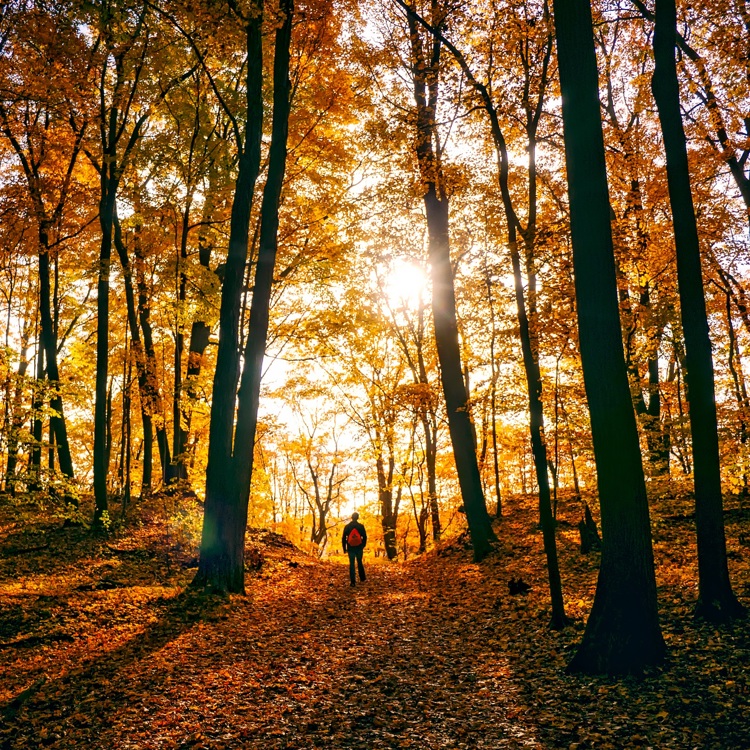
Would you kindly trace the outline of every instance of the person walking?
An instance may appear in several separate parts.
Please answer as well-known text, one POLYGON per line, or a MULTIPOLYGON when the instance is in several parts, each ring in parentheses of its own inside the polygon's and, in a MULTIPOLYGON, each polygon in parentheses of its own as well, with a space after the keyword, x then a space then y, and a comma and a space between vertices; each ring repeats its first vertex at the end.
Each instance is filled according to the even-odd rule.
POLYGON ((343 551, 348 554, 349 560, 350 586, 356 586, 355 565, 355 559, 357 565, 360 581, 364 582, 366 578, 363 562, 363 551, 366 545, 367 539, 367 533, 363 524, 359 523, 359 514, 354 512, 349 523, 344 528, 342 535, 342 543, 343 551))

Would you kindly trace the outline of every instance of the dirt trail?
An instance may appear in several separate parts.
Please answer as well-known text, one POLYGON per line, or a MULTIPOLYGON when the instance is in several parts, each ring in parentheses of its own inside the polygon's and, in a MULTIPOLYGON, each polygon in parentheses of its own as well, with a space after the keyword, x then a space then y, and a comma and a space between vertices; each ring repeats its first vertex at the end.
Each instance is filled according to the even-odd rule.
MULTIPOLYGON (((256 748, 260 749, 364 748, 541 748, 523 721, 520 696, 494 634, 496 617, 492 583, 485 580, 478 566, 447 562, 438 568, 421 564, 401 566, 369 564, 367 582, 351 589, 345 565, 300 558, 279 561, 270 572, 248 581, 248 596, 198 611, 167 605, 160 618, 105 653, 92 654, 80 669, 49 681, 22 707, 1 747, 130 748, 256 748), (484 596, 487 606, 474 609, 484 596), (467 607, 468 586, 472 603, 467 607)), ((72 644, 49 644, 63 653, 72 644)))
POLYGON ((135 525, 120 537, 98 541, 81 529, 0 527, 0 750, 51 748, 58 750, 379 750, 504 750, 510 748, 582 750, 694 750, 750 750, 750 619, 720 630, 693 620, 692 558, 673 560, 676 551, 687 549, 684 527, 670 523, 657 527, 663 629, 671 654, 667 666, 640 679, 566 675, 565 666, 578 643, 596 579, 596 557, 581 557, 573 533, 561 525, 559 537, 569 613, 578 618, 574 627, 561 632, 549 630, 549 606, 540 536, 531 507, 503 524, 498 551, 480 564, 471 563, 470 551, 458 540, 407 564, 367 560, 368 582, 351 589, 343 558, 325 563, 304 555, 278 536, 261 531, 248 534, 249 560, 264 558, 261 569, 247 576, 247 597, 207 597, 188 588, 195 569, 190 553, 178 554, 158 525, 135 525), (527 595, 509 596, 507 581, 518 574, 533 586, 527 595))

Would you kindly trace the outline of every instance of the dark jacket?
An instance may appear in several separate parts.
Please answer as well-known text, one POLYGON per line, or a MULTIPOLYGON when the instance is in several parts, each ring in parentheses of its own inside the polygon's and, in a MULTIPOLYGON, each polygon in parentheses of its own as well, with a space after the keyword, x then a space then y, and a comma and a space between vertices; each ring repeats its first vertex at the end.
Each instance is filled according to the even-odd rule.
POLYGON ((348 552, 348 544, 347 540, 350 533, 355 527, 362 538, 362 544, 358 547, 363 549, 366 545, 367 539, 367 534, 364 526, 357 521, 350 521, 344 528, 342 535, 342 547, 344 552, 348 552))

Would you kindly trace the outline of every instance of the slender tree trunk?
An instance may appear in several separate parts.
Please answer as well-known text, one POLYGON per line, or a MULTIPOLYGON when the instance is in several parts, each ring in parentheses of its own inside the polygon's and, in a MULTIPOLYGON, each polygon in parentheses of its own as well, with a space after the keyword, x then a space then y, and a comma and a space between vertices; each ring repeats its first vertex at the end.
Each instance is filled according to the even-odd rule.
POLYGON ((575 672, 622 674, 640 673, 645 666, 662 663, 666 651, 658 620, 656 586, 647 499, 638 436, 623 353, 610 217, 610 212, 590 3, 585 0, 554 0, 560 78, 581 357, 591 419, 600 500, 603 537, 602 559, 593 606, 581 644, 568 669, 575 672))
MULTIPOLYGON (((659 348, 661 341, 662 329, 650 330, 649 337, 650 352, 648 359, 648 402, 645 415, 646 438, 649 450, 649 463, 652 476, 662 477, 669 475, 669 442, 667 434, 662 423, 661 406, 661 397, 659 377, 659 348)), ((647 284, 641 298, 641 304, 647 308, 651 308, 650 288, 647 284)))
POLYGON ((131 472, 132 450, 131 419, 132 360, 129 356, 127 362, 126 374, 124 382, 123 417, 123 439, 125 446, 124 491, 122 499, 121 514, 124 517, 131 501, 131 472))
POLYGON ((676 9, 674 0, 657 0, 654 40, 655 67, 652 84, 665 145, 668 185, 674 227, 681 315, 686 347, 686 362, 689 379, 688 400, 693 450, 699 578, 699 596, 695 613, 713 621, 727 621, 745 612, 732 590, 728 572, 722 503, 720 465, 711 345, 708 327, 701 267, 698 232, 692 198, 685 136, 682 121, 675 58, 676 30, 676 9))
POLYGON ((143 355, 145 407, 149 417, 149 435, 147 440, 145 428, 144 430, 143 487, 151 489, 153 479, 153 456, 154 420, 155 422, 155 435, 159 454, 162 480, 165 480, 171 462, 169 442, 158 375, 157 361, 150 316, 150 292, 146 277, 146 258, 141 239, 141 226, 137 223, 135 227, 133 246, 135 262, 138 319, 143 339, 143 355))
POLYGON ((12 408, 8 422, 9 428, 7 438, 7 461, 4 488, 9 495, 14 496, 16 491, 16 479, 15 474, 18 461, 19 437, 24 421, 24 415, 22 407, 24 390, 24 383, 29 363, 28 356, 28 348, 32 325, 27 322, 22 329, 18 368, 15 378, 15 386, 13 390, 12 408))
POLYGON ((732 378, 738 406, 739 436, 741 448, 740 469, 740 476, 742 483, 740 494, 741 499, 748 495, 748 472, 746 462, 746 447, 748 440, 748 427, 747 420, 750 413, 750 400, 748 396, 742 364, 741 354, 732 318, 731 292, 727 287, 725 291, 725 304, 727 324, 729 339, 728 365, 732 378))
POLYGON ((187 424, 183 419, 184 410, 181 403, 183 396, 183 366, 182 362, 184 349, 184 318, 187 299, 187 280, 186 267, 188 260, 187 250, 190 219, 190 210, 192 202, 192 193, 187 198, 181 226, 179 254, 177 266, 178 272, 177 308, 175 326, 174 371, 173 404, 173 463, 169 466, 168 477, 170 481, 187 479, 186 452, 188 440, 187 424))
POLYGON ((449 199, 441 185, 439 154, 435 153, 436 129, 435 114, 437 105, 439 78, 440 40, 432 39, 429 64, 426 60, 416 20, 409 14, 408 19, 411 39, 414 92, 417 111, 417 138, 416 152, 424 188, 424 201, 428 232, 428 251, 431 268, 433 320, 450 436, 475 559, 480 560, 490 552, 495 537, 487 510, 476 456, 474 432, 468 405, 469 400, 463 379, 456 312, 455 292, 449 240, 449 199))
MULTIPOLYGON (((111 466, 111 460, 113 441, 113 432, 112 428, 113 414, 113 384, 114 378, 110 376, 107 392, 106 413, 106 438, 105 453, 107 466, 111 466)), ((108 476, 108 491, 112 490, 112 481, 108 476)))
POLYGON ((123 490, 124 484, 125 450, 126 414, 126 403, 129 409, 127 386, 127 371, 130 360, 130 356, 131 350, 128 344, 128 334, 126 329, 124 340, 124 346, 123 367, 121 375, 122 379, 121 404, 121 411, 122 417, 120 425, 120 439, 117 469, 117 492, 121 494, 123 490))
POLYGON ((432 537, 434 541, 439 541, 442 531, 439 509, 437 489, 436 466, 437 453, 436 434, 437 425, 436 420, 431 422, 426 412, 421 418, 423 430, 425 435, 425 458, 427 477, 428 506, 432 529, 432 537))
MULTIPOLYGON (((122 267, 126 304, 126 310, 131 343, 130 357, 135 359, 139 394, 144 445, 144 458, 142 465, 141 495, 147 495, 151 489, 152 479, 153 413, 154 401, 149 383, 149 370, 139 327, 139 311, 146 307, 147 302, 140 298, 136 306, 132 267, 122 233, 118 216, 115 211, 114 224, 114 242, 122 267)), ((142 316, 147 320, 149 315, 146 311, 142 316)))
POLYGON ((549 480, 546 442, 544 436, 544 419, 542 397, 542 382, 538 359, 534 352, 530 323, 526 311, 520 262, 513 223, 509 216, 509 241, 514 278, 516 303, 529 405, 531 446, 539 495, 539 511, 547 566, 552 608, 551 625, 554 629, 560 629, 566 626, 568 619, 565 613, 561 579, 555 537, 555 523, 552 513, 549 480))
MULTIPOLYGON (((192 321, 188 351, 188 357, 185 382, 185 399, 181 419, 185 427, 185 449, 191 445, 190 436, 193 408, 200 397, 197 386, 197 382, 202 370, 204 353, 209 343, 211 329, 204 320, 199 317, 192 321)), ((209 185, 203 208, 203 217, 204 223, 210 221, 215 207, 214 194, 217 188, 215 174, 216 170, 212 166, 209 170, 209 185)), ((212 241, 204 234, 198 234, 199 264, 209 272, 212 249, 212 241)), ((187 461, 183 462, 187 474, 187 461)))
POLYGON ((41 339, 37 337, 36 350, 36 365, 35 380, 32 401, 32 443, 30 452, 29 467, 30 480, 29 487, 32 491, 38 491, 41 487, 41 462, 43 431, 42 411, 44 402, 44 379, 45 375, 44 356, 44 351, 41 339))
POLYGON ((398 545, 396 535, 396 530, 398 515, 398 508, 394 507, 393 496, 393 477, 395 466, 395 460, 391 452, 388 458, 388 471, 386 471, 384 458, 382 455, 378 456, 376 462, 378 485, 378 499, 385 550, 389 560, 396 560, 398 553, 398 545))
POLYGON ((105 159, 110 161, 110 168, 103 168, 101 182, 101 198, 99 206, 99 215, 101 231, 101 239, 97 288, 97 331, 93 464, 94 478, 95 513, 94 517, 95 525, 99 525, 103 516, 108 510, 107 487, 108 464, 107 447, 107 420, 106 416, 109 348, 109 287, 117 179, 110 172, 116 163, 116 151, 106 153, 105 159))
POLYGON ((497 333, 495 316, 492 281, 490 270, 485 268, 485 281, 487 288, 487 296, 490 315, 490 353, 491 375, 490 408, 491 433, 493 456, 493 472, 496 501, 496 509, 495 514, 497 518, 502 518, 502 499, 500 481, 497 433, 497 381, 498 377, 495 347, 497 333))
POLYGON ((461 491, 472 541, 475 560, 481 560, 492 548, 492 542, 495 538, 487 511, 474 446, 474 433, 468 408, 468 397, 462 376, 452 269, 450 259, 448 207, 447 195, 439 199, 434 181, 429 186, 424 198, 427 217, 430 259, 432 270, 433 308, 434 327, 450 433, 461 491))
MULTIPOLYGON (((440 539, 442 529, 437 489, 437 437, 438 425, 436 412, 437 406, 434 400, 429 398, 421 406, 421 420, 425 438, 425 459, 427 472, 428 492, 428 503, 432 529, 432 535, 434 542, 440 539)), ((417 334, 417 370, 415 374, 419 383, 428 388, 430 387, 424 353, 424 316, 425 304, 420 300, 417 334)))
MULTIPOLYGON (((54 432, 61 472, 70 479, 74 478, 74 473, 68 438, 58 371, 57 354, 57 341, 54 329, 51 306, 51 288, 50 275, 48 226, 42 221, 40 229, 39 274, 40 316, 40 334, 45 356, 45 369, 50 386, 51 428, 54 432)), ((66 497, 67 501, 77 504, 75 496, 66 497)))

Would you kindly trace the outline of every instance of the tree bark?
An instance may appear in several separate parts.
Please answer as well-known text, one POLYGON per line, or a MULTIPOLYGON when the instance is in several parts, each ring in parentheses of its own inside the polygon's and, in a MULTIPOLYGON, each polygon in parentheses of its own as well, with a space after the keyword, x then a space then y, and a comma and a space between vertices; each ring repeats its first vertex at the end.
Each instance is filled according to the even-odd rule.
POLYGON ((117 156, 115 145, 106 149, 102 165, 101 186, 101 197, 99 205, 99 215, 101 234, 97 288, 97 329, 95 395, 93 463, 95 507, 94 520, 96 526, 101 524, 103 516, 108 510, 107 487, 107 476, 108 470, 106 444, 107 421, 106 414, 109 347, 109 286, 117 178, 115 168, 117 156))
POLYGON ((260 164, 260 145, 262 133, 262 1, 247 24, 248 71, 247 94, 249 121, 232 212, 229 253, 226 266, 220 313, 220 336, 211 415, 206 501, 199 567, 194 583, 239 593, 244 592, 244 546, 263 360, 268 328, 270 299, 277 247, 278 209, 285 171, 290 100, 289 67, 293 6, 292 0, 280 0, 280 24, 275 32, 273 118, 268 172, 261 210, 261 237, 250 316, 249 333, 244 355, 245 363, 239 390, 236 434, 232 438, 239 366, 239 314, 247 253, 250 210, 260 164))
POLYGON ((266 348, 270 314, 270 304, 278 245, 279 209, 286 165, 291 86, 289 78, 291 34, 294 9, 293 0, 280 0, 279 9, 280 19, 275 38, 273 81, 273 116, 268 171, 262 199, 259 247, 249 318, 248 333, 244 354, 245 363, 241 378, 238 399, 237 426, 234 445, 235 472, 237 476, 243 535, 246 521, 253 465, 263 361, 266 348))
POLYGON ((167 471, 167 481, 183 480, 187 479, 186 456, 188 434, 186 422, 182 419, 184 410, 181 403, 183 395, 183 379, 182 364, 185 340, 183 318, 187 297, 187 281, 186 266, 188 262, 188 238, 190 226, 190 212, 192 204, 192 191, 187 195, 185 207, 182 215, 179 250, 177 261, 177 269, 178 283, 176 307, 174 362, 173 405, 173 439, 172 460, 167 471))
POLYGON ((647 500, 638 435, 626 371, 620 324, 604 149, 598 92, 598 81, 590 4, 585 0, 554 0, 560 79, 581 358, 590 413, 600 501, 603 538, 602 558, 593 607, 581 643, 568 668, 571 672, 622 674, 639 673, 644 667, 662 662, 666 653, 658 619, 656 587, 647 500))
MULTIPOLYGON (((74 478, 74 472, 68 437, 62 397, 60 390, 59 374, 57 358, 57 340, 54 329, 51 309, 50 256, 48 231, 50 227, 42 220, 39 231, 40 237, 39 258, 40 334, 45 355, 45 370, 51 389, 50 407, 52 411, 50 418, 50 427, 54 434, 57 447, 60 469, 63 475, 70 479, 74 478)), ((73 496, 66 496, 66 501, 77 504, 77 499, 73 496)))
POLYGON ((199 565, 193 584, 235 592, 244 592, 244 526, 240 528, 241 513, 232 468, 232 442, 237 386, 239 378, 239 330, 240 306, 247 254, 250 215, 260 164, 263 120, 262 79, 262 0, 256 0, 252 5, 253 14, 246 24, 247 63, 248 67, 246 84, 247 122, 244 145, 239 156, 239 168, 231 212, 229 245, 223 280, 219 320, 219 337, 216 368, 214 376, 210 419, 206 493, 199 565))
POLYGON ((495 537, 486 506, 476 454, 474 432, 469 411, 469 398, 465 387, 461 363, 454 283, 450 252, 449 225, 449 200, 442 185, 440 160, 433 144, 437 138, 435 117, 439 87, 440 40, 432 39, 430 62, 426 61, 416 21, 411 13, 408 17, 412 56, 414 95, 416 105, 417 137, 416 153, 424 189, 424 202, 428 232, 428 251, 431 267, 433 320, 450 436, 475 559, 481 561, 491 550, 495 537))
POLYGON ((676 8, 674 0, 657 0, 654 40, 655 68, 652 81, 652 87, 658 110, 665 147, 668 187, 674 227, 681 317, 685 341, 688 384, 688 401, 693 451, 699 578, 699 594, 696 613, 712 621, 727 621, 745 612, 732 590, 728 571, 722 502, 719 450, 712 357, 702 276, 698 232, 690 185, 690 174, 680 104, 680 96, 675 59, 676 29, 676 8))
POLYGON ((149 369, 140 332, 138 312, 143 306, 143 301, 139 299, 137 307, 133 279, 133 270, 124 240, 117 212, 115 210, 114 223, 114 243, 121 263, 125 293, 127 317, 131 343, 130 354, 135 360, 141 410, 141 416, 144 444, 144 455, 142 466, 141 494, 147 494, 150 490, 152 482, 153 408, 153 399, 149 384, 149 369))
MULTIPOLYGON (((202 370, 204 353, 209 343, 211 330, 208 324, 200 316, 192 321, 188 349, 188 356, 184 386, 185 398, 182 403, 181 422, 184 426, 185 433, 181 450, 192 452, 196 446, 191 445, 190 436, 193 408, 200 397, 197 386, 197 382, 202 370)), ((208 171, 209 175, 207 193, 204 198, 203 213, 203 226, 207 225, 212 219, 213 212, 216 206, 215 193, 217 189, 216 178, 217 169, 212 161, 208 171)), ((213 246, 211 240, 203 233, 199 232, 198 241, 199 263, 206 271, 210 271, 210 263, 213 246)), ((182 463, 186 479, 187 475, 188 456, 176 459, 182 463)))
POLYGON ((27 319, 22 326, 18 368, 15 377, 15 386, 13 390, 12 408, 8 419, 6 423, 8 428, 7 441, 7 460, 4 484, 5 492, 12 496, 16 494, 16 479, 15 474, 18 461, 19 435, 23 428, 24 416, 22 409, 23 394, 24 390, 23 386, 29 364, 28 353, 29 340, 32 326, 27 319))
POLYGON ((395 459, 391 450, 388 459, 388 471, 386 471, 384 457, 379 455, 376 462, 378 483, 378 497, 385 550, 389 560, 397 559, 398 547, 396 535, 396 530, 399 510, 398 503, 394 504, 393 493, 393 480, 395 465, 395 459))

